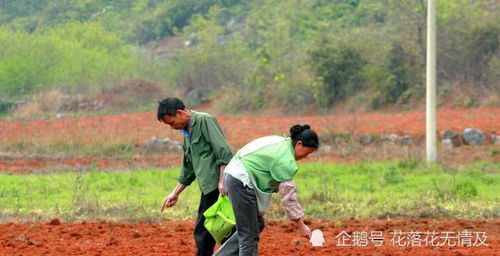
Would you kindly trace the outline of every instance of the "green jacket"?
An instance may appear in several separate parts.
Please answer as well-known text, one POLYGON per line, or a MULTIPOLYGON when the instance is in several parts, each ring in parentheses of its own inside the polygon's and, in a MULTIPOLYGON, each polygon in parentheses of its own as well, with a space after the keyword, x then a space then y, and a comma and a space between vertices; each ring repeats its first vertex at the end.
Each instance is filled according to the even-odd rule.
POLYGON ((192 110, 190 124, 190 136, 184 138, 184 143, 183 147, 184 151, 182 168, 178 181, 182 184, 189 186, 196 178, 202 194, 206 194, 218 188, 219 170, 220 165, 227 165, 232 157, 232 153, 220 126, 215 118, 207 113, 197 112, 192 110))
POLYGON ((295 154, 291 138, 278 136, 268 136, 253 141, 248 144, 242 149, 238 151, 237 156, 245 167, 254 186, 260 191, 267 193, 278 192, 279 183, 284 181, 291 180, 297 172, 298 168, 295 158, 295 154))

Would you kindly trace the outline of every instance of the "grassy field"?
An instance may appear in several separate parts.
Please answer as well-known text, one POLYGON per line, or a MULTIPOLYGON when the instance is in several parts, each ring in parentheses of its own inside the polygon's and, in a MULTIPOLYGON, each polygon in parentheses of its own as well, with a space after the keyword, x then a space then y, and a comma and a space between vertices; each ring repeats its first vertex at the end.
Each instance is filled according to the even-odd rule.
MULTIPOLYGON (((500 164, 493 162, 478 162, 461 167, 451 167, 440 165, 429 165, 412 160, 341 165, 327 163, 303 163, 295 180, 299 188, 299 199, 309 217, 336 219, 360 218, 435 217, 440 216, 464 218, 493 217, 500 217, 500 164)), ((149 169, 130 171, 109 171, 97 170, 62 174, 24 175, 0 174, 0 222, 17 221, 44 221, 56 217, 66 221, 93 220, 132 220, 153 221, 165 219, 188 219, 194 217, 200 196, 196 181, 182 193, 176 206, 161 213, 159 211, 163 198, 175 185, 179 170, 175 169, 162 170, 149 169)), ((274 195, 274 203, 267 217, 278 219, 285 218, 279 202, 279 197, 274 195)))

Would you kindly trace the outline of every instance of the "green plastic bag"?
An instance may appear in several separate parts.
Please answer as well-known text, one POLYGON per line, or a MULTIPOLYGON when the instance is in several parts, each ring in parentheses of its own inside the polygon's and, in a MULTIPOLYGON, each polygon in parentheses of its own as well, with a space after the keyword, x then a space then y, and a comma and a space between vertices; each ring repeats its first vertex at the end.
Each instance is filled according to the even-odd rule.
POLYGON ((235 225, 235 219, 233 210, 230 202, 228 197, 220 194, 217 201, 203 213, 205 220, 204 225, 206 228, 214 238, 219 245, 223 239, 231 234, 231 230, 235 225))

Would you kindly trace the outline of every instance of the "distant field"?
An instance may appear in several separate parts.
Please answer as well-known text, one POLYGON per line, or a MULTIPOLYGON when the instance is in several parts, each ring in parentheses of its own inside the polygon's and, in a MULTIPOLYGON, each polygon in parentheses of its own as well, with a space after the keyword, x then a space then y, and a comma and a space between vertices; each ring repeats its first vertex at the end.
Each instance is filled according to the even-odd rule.
MULTIPOLYGON (((27 173, 67 172, 81 169, 88 170, 97 168, 106 169, 114 168, 131 169, 157 167, 166 168, 179 166, 181 155, 177 152, 144 152, 142 146, 153 137, 171 139, 182 143, 182 135, 177 131, 172 130, 158 122, 154 112, 145 112, 83 117, 81 116, 59 119, 23 121, 15 120, 0 120, 0 172, 27 173)), ((324 138, 330 139, 331 151, 323 152, 310 158, 314 161, 320 160, 345 163, 402 159, 425 159, 425 112, 419 111, 392 113, 337 114, 310 116, 233 115, 216 115, 234 152, 253 139, 270 134, 287 135, 289 127, 297 123, 303 124, 308 123, 324 138), (392 133, 412 136, 413 144, 408 146, 380 145, 360 146, 358 139, 363 134, 379 135, 392 133), (335 138, 348 139, 337 143, 335 138)), ((439 161, 448 165, 461 165, 480 160, 500 162, 500 146, 491 144, 489 137, 492 133, 500 134, 500 108, 478 109, 443 109, 438 111, 438 132, 450 129, 460 133, 466 128, 475 128, 484 131, 486 135, 486 146, 474 147, 461 147, 450 150, 438 146, 439 161)))
MULTIPOLYGON (((0 144, 2 149, 48 152, 63 152, 72 151, 85 153, 92 150, 99 154, 108 151, 118 150, 122 147, 132 146, 137 143, 142 143, 154 136, 159 138, 166 137, 180 141, 182 137, 180 133, 172 130, 158 122, 154 112, 145 112, 98 116, 47 120, 21 121, 14 121, 0 120, 0 144), (94 145, 101 149, 95 149, 94 145)), ((246 144, 252 139, 271 134, 288 134, 289 128, 296 123, 309 124, 320 134, 325 133, 375 134, 388 133, 415 135, 425 135, 425 111, 408 111, 408 112, 388 113, 340 114, 309 116, 230 115, 216 115, 224 130, 230 144, 238 148, 246 144)), ((437 126, 438 131, 449 129, 461 132, 466 128, 476 128, 488 133, 495 133, 500 134, 500 108, 483 108, 481 109, 457 109, 439 110, 437 114, 438 121, 437 126)))
MULTIPOLYGON (((299 188, 299 199, 306 211, 308 217, 335 219, 347 219, 352 217, 361 219, 382 218, 442 217, 473 218, 485 217, 490 218, 500 217, 500 186, 499 163, 479 162, 453 169, 438 165, 429 165, 414 161, 401 161, 340 165, 328 163, 303 163, 295 180, 299 188)), ((96 170, 84 173, 49 174, 43 175, 22 175, 0 174, 0 221, 4 222, 21 220, 44 221, 57 217, 65 221, 88 220, 142 220, 189 219, 195 216, 199 195, 197 184, 193 183, 180 197, 177 205, 163 213, 158 212, 165 195, 175 186, 178 169, 162 170, 106 171, 96 170)), ((285 218, 276 195, 274 203, 267 217, 277 219, 285 218)))

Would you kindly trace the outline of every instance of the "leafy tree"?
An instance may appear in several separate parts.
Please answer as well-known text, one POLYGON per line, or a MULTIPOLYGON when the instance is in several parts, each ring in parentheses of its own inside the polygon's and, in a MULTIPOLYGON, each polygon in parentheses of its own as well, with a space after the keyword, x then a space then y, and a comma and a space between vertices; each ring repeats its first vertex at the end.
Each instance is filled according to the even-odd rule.
POLYGON ((360 88, 361 83, 360 78, 361 71, 366 62, 365 61, 358 50, 353 46, 341 41, 332 41, 324 39, 319 42, 316 48, 311 51, 310 56, 310 64, 313 68, 318 79, 321 84, 316 96, 322 106, 327 107, 331 106, 337 101, 344 99, 346 96, 360 88))

